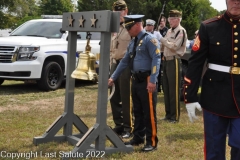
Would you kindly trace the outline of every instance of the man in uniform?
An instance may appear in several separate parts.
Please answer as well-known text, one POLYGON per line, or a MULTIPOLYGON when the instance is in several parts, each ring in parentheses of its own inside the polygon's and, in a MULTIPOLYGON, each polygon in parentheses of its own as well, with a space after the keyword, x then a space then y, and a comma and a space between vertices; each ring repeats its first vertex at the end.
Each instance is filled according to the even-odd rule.
POLYGON ((164 118, 161 120, 166 120, 172 123, 175 123, 179 121, 180 113, 180 92, 181 70, 181 61, 180 57, 184 54, 186 50, 186 46, 187 36, 185 29, 180 25, 182 14, 183 13, 177 10, 170 10, 168 20, 171 28, 168 31, 165 37, 161 38, 161 42, 163 47, 164 47, 164 55, 163 60, 164 58, 163 69, 163 87, 164 93, 165 109, 166 113, 164 118))
POLYGON ((145 30, 150 33, 154 35, 160 43, 160 40, 162 36, 159 31, 155 31, 154 28, 154 26, 156 22, 155 21, 151 19, 147 19, 146 22, 145 30))
POLYGON ((159 72, 160 60, 160 48, 158 40, 151 34, 146 33, 142 25, 142 17, 145 15, 130 15, 125 17, 125 27, 128 31, 131 36, 135 37, 130 43, 127 49, 127 51, 124 57, 117 68, 108 81, 108 85, 111 86, 120 75, 125 68, 129 66, 131 70, 132 74, 132 87, 131 87, 134 110, 135 121, 134 122, 134 129, 133 133, 134 137, 129 141, 124 144, 129 145, 139 145, 144 143, 144 138, 146 135, 146 143, 142 150, 143 151, 152 151, 156 149, 158 141, 157 134, 156 108, 157 98, 157 92, 156 88, 157 78, 159 72))
POLYGON ((196 118, 195 109, 201 110, 201 106, 203 109, 204 133, 204 156, 205 160, 226 160, 226 137, 228 137, 228 144, 231 148, 231 160, 240 160, 240 51, 239 53, 240 45, 239 41, 240 37, 240 1, 232 0, 226 0, 227 10, 223 15, 204 21, 200 26, 200 28, 192 49, 192 55, 189 60, 189 65, 185 79, 184 77, 185 83, 184 97, 189 118, 192 122, 196 118), (202 84, 200 100, 200 105, 198 102, 198 98, 197 94, 199 85, 201 79, 202 79, 202 84), (204 64, 207 59, 208 64, 208 68, 203 77, 201 78, 204 64))
MULTIPOLYGON (((129 138, 132 136, 133 126, 133 115, 132 106, 130 102, 130 79, 131 75, 129 67, 126 67, 125 69, 119 77, 119 78, 115 79, 115 91, 111 99, 110 100, 113 118, 115 125, 114 131, 123 138, 129 138)), ((117 0, 113 5, 113 11, 119 11, 120 13, 120 28, 118 33, 113 33, 112 36, 111 40, 110 57, 110 64, 111 68, 110 73, 111 75, 115 70, 119 64, 125 53, 127 49, 127 47, 131 39, 131 37, 123 25, 124 19, 123 17, 127 15, 128 11, 126 3, 122 0, 117 0)), ((112 93, 112 88, 111 91, 112 93)))
POLYGON ((162 16, 161 21, 160 19, 159 31, 163 38, 164 36, 165 38, 166 32, 167 34, 168 28, 166 26, 166 17, 162 16))
MULTIPOLYGON (((158 27, 160 34, 163 36, 161 37, 165 37, 166 33, 167 33, 168 29, 166 26, 166 17, 162 16, 160 21, 159 28, 158 27)), ((163 87, 162 86, 162 81, 161 77, 162 79, 161 75, 162 77, 161 71, 162 73, 162 67, 164 62, 162 61, 159 72, 158 79, 158 92, 161 92, 163 87)), ((163 52, 161 52, 161 60, 163 60, 163 52)))

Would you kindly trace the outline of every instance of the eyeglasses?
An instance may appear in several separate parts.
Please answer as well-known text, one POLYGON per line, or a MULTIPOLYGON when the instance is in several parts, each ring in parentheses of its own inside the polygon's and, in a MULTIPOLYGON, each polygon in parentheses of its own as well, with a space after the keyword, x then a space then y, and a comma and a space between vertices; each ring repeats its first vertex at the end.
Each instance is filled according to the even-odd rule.
POLYGON ((149 24, 148 24, 145 26, 154 26, 149 24))
POLYGON ((175 18, 171 17, 172 18, 168 18, 168 21, 172 21, 177 19, 179 18, 175 18))

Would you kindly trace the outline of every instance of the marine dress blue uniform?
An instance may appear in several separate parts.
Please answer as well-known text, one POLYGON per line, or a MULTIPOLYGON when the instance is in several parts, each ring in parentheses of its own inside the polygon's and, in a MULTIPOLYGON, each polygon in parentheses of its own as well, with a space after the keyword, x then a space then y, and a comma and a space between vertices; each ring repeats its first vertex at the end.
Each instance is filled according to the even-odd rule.
POLYGON ((185 103, 192 103, 198 101, 197 93, 202 74, 203 67, 206 59, 208 63, 208 68, 202 79, 202 86, 200 100, 201 107, 203 108, 204 128, 204 137, 205 141, 204 146, 205 160, 225 160, 226 146, 226 137, 228 137, 228 144, 231 148, 231 160, 240 160, 240 51, 239 53, 240 45, 239 41, 240 37, 240 17, 231 17, 229 13, 226 12, 222 15, 205 21, 200 25, 199 33, 192 48, 192 55, 189 60, 188 70, 185 78, 185 88, 184 95, 185 103))
MULTIPOLYGON (((133 61, 133 67, 131 71, 132 73, 132 87, 131 87, 134 112, 135 119, 134 124, 134 129, 133 133, 134 135, 133 139, 135 142, 144 143, 144 136, 146 136, 146 145, 150 145, 154 147, 157 147, 158 140, 157 135, 157 122, 156 115, 157 93, 157 88, 153 93, 148 93, 147 86, 148 82, 157 83, 157 77, 159 72, 160 64, 160 48, 158 40, 150 34, 146 33, 143 29, 137 36, 138 40, 136 50, 136 55, 133 61)), ((131 61, 134 51, 134 44, 136 37, 130 43, 128 47, 127 52, 121 61, 119 65, 111 77, 113 80, 117 79, 123 70, 128 66, 130 66, 131 61)))

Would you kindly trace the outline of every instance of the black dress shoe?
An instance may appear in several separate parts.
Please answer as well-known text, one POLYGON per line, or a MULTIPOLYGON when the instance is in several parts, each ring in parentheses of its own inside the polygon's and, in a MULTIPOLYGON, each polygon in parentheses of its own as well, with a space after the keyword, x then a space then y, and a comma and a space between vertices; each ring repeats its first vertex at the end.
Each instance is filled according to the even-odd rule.
POLYGON ((179 123, 177 122, 179 121, 175 120, 170 119, 169 122, 172 123, 179 123))
POLYGON ((122 130, 118 128, 113 128, 113 130, 117 135, 121 136, 123 134, 123 130, 122 130))
POLYGON ((152 151, 157 149, 156 145, 155 147, 150 145, 145 145, 142 149, 143 152, 147 152, 152 151))
POLYGON ((139 146, 137 145, 144 144, 144 141, 142 140, 137 140, 131 139, 131 140, 124 143, 126 145, 139 146))
POLYGON ((132 133, 128 132, 124 131, 126 132, 123 132, 121 136, 123 139, 127 139, 132 137, 134 135, 132 133))

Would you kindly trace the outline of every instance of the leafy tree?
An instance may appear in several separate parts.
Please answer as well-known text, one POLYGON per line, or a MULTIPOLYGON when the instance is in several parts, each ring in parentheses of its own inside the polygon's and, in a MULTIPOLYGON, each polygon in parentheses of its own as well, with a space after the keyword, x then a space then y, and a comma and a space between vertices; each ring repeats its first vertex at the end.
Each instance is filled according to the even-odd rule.
POLYGON ((7 12, 12 15, 16 15, 16 17, 21 18, 22 18, 27 15, 32 16, 37 15, 38 9, 37 5, 34 3, 36 3, 35 0, 14 0, 14 5, 13 5, 9 7, 8 8, 7 12))
POLYGON ((88 11, 106 10, 112 10, 112 4, 117 0, 78 0, 77 3, 77 8, 79 12, 88 11))
POLYGON ((1 0, 0 3, 0 23, 1 21, 0 25, 0 29, 2 29, 7 28, 7 24, 9 21, 9 19, 5 12, 6 8, 7 8, 14 5, 14 2, 11 0, 1 0))
POLYGON ((40 3, 40 10, 41 14, 52 15, 62 15, 64 11, 65 12, 73 12, 74 10, 74 5, 73 5, 71 0, 40 0, 39 5, 40 3))
MULTIPOLYGON (((9 1, 9 3, 3 7, 2 10, 3 11, 4 9, 4 17, 2 17, 3 20, 4 18, 4 26, 1 28, 14 28, 18 26, 18 21, 21 21, 25 16, 29 17, 29 19, 33 19, 35 18, 33 17, 38 15, 38 7, 36 4, 35 0, 14 0, 14 4, 13 1, 9 1)), ((1 11, 0 13, 0 18, 1 16, 1 12, 2 13, 1 11)), ((6 0, 3 1, 6 2, 6 1, 6 0)), ((1 0, 0 4, 2 2, 1 0)))

